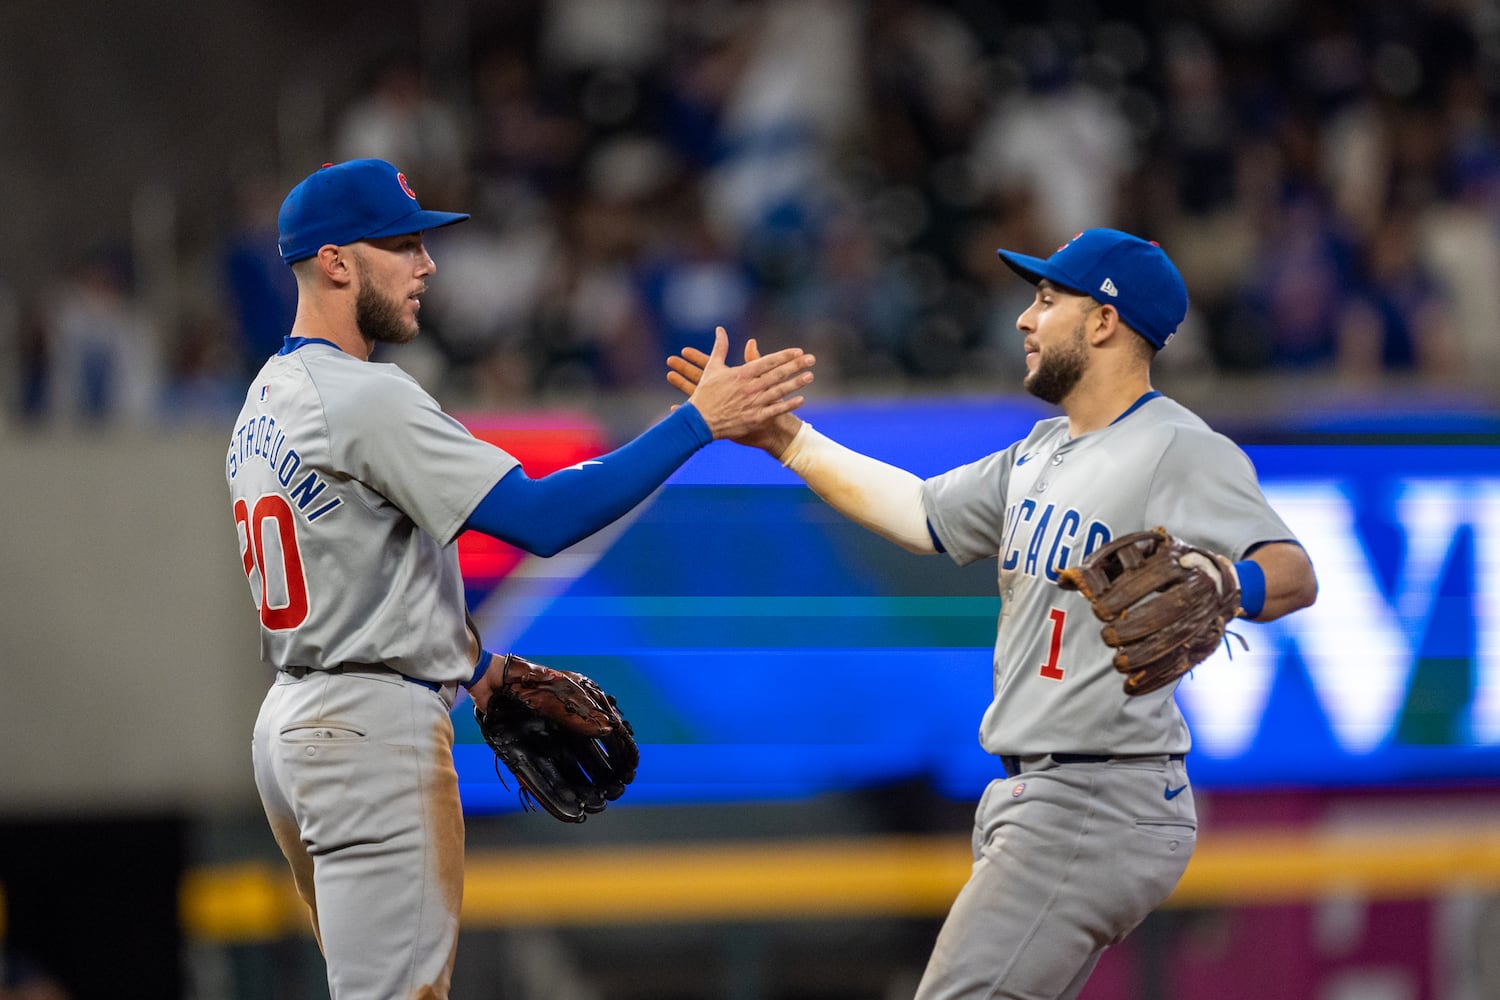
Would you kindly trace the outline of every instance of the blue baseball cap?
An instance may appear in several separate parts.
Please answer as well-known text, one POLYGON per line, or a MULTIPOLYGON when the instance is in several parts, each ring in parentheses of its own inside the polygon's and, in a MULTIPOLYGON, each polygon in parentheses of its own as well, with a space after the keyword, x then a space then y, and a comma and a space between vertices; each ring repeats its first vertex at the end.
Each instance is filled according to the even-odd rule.
POLYGON ((420 232, 468 220, 469 214, 423 210, 405 175, 390 163, 379 159, 358 159, 336 164, 326 164, 292 189, 280 208, 278 248, 285 263, 290 264, 314 256, 324 244, 344 245, 362 240, 420 232))
POLYGON ((1044 279, 1060 287, 1114 306, 1123 321, 1157 348, 1163 348, 1186 316, 1189 294, 1178 270, 1158 244, 1114 229, 1098 228, 1082 232, 1045 259, 1003 250, 997 251, 1003 262, 1033 285, 1044 279))

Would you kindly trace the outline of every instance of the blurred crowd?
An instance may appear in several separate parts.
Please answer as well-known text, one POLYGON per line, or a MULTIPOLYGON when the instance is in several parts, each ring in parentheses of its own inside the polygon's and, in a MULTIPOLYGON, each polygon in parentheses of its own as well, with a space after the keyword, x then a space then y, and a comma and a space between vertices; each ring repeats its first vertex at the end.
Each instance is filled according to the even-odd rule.
MULTIPOLYGON (((1021 353, 1013 322, 1031 292, 995 259, 998 246, 1044 255, 1084 227, 1116 226, 1159 241, 1181 266, 1193 297, 1189 321, 1160 363, 1209 376, 1318 372, 1338 381, 1494 388, 1500 303, 1500 14, 1488 0, 1054 2, 1027 10, 974 0, 533 0, 473 20, 460 52, 389 51, 329 110, 325 160, 378 155, 402 166, 426 207, 471 211, 472 221, 429 236, 439 270, 423 306, 424 338, 381 356, 404 364, 441 397, 512 408, 562 393, 628 392, 661 385, 664 357, 687 345, 706 346, 717 323, 772 348, 797 343, 819 354, 819 388, 850 391, 990 378, 1014 392, 1021 353)), ((244 181, 209 262, 218 292, 211 315, 153 313, 128 254, 101 247, 38 301, 15 304, 18 412, 29 419, 102 421, 234 408, 246 380, 289 328, 295 289, 275 250, 275 212, 284 190, 317 164, 244 181)))

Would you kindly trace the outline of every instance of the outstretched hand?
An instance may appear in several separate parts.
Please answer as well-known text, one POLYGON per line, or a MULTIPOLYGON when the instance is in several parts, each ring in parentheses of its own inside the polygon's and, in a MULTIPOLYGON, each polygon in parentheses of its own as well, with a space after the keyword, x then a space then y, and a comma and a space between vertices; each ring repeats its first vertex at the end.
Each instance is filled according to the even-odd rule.
POLYGON ((728 348, 728 334, 722 326, 716 328, 713 349, 708 355, 694 348, 684 348, 682 355, 668 358, 668 381, 690 398, 715 436, 770 450, 789 428, 793 435, 800 423, 791 413, 805 401, 803 396, 792 394, 813 381, 811 369, 817 359, 798 348, 789 348, 762 357, 753 339, 746 343, 744 365, 730 366, 725 364, 728 348))

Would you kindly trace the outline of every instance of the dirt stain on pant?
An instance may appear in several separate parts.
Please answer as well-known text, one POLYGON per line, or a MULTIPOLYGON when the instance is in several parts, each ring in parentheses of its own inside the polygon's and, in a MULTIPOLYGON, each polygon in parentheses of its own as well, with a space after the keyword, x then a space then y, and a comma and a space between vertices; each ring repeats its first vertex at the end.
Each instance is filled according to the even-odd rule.
POLYGON ((314 876, 313 860, 307 851, 296 822, 289 817, 272 815, 268 816, 273 835, 291 870, 296 890, 308 909, 314 936, 321 952, 322 942, 319 924, 314 876))
POLYGON ((453 729, 446 715, 434 728, 433 741, 435 760, 430 772, 432 779, 426 789, 429 864, 432 870, 432 882, 441 893, 441 904, 449 915, 453 928, 452 943, 441 981, 416 993, 417 1000, 440 1000, 447 997, 456 953, 464 883, 465 827, 456 771, 453 762, 453 729))

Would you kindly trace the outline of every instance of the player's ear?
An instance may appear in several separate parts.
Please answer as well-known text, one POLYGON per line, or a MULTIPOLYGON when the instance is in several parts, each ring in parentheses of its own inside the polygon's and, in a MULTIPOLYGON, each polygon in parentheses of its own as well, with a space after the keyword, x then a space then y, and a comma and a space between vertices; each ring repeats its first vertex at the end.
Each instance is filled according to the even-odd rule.
POLYGON ((1085 320, 1085 329, 1089 342, 1095 346, 1102 345, 1112 337, 1122 332, 1129 332, 1121 320, 1115 307, 1106 303, 1100 303, 1091 309, 1085 320))
POLYGON ((332 244, 326 244, 318 250, 315 259, 317 268, 328 281, 340 285, 347 284, 352 278, 352 268, 349 261, 347 248, 332 244))

